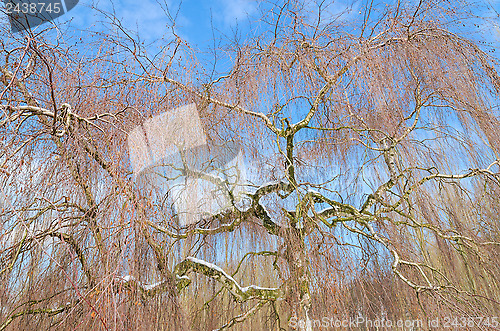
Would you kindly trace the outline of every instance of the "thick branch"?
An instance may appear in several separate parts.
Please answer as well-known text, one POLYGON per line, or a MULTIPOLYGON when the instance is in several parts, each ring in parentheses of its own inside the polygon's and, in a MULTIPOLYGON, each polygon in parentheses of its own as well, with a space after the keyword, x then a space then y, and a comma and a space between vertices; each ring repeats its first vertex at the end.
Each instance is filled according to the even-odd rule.
POLYGON ((265 288, 253 285, 242 287, 233 278, 220 268, 215 265, 202 260, 197 259, 193 257, 189 257, 177 265, 174 270, 174 274, 179 277, 183 277, 192 272, 200 273, 217 281, 232 294, 237 301, 242 302, 252 299, 269 300, 276 300, 282 296, 281 288, 265 288))

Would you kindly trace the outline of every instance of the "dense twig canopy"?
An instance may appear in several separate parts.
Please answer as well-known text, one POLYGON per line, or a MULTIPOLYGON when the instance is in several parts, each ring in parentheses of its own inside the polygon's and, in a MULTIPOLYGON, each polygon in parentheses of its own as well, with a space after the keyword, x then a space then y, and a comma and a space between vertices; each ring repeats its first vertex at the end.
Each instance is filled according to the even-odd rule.
MULTIPOLYGON (((253 19, 246 38, 221 39, 213 59, 183 40, 175 31, 155 55, 110 15, 111 33, 89 32, 85 40, 56 39, 52 30, 2 37, 0 53, 0 223, 0 329, 162 329, 270 329, 311 328, 324 317, 341 320, 357 317, 418 320, 459 316, 472 329, 495 328, 492 318, 500 312, 499 254, 500 172, 499 103, 500 85, 497 58, 489 53, 491 47, 471 24, 490 24, 476 15, 483 12, 482 4, 441 1, 357 5, 344 12, 330 10, 333 4, 289 1, 261 4, 262 13, 253 19), (135 174, 130 159, 129 133, 156 115, 195 103, 210 151, 239 145, 248 179, 229 186, 229 181, 184 165, 179 174, 209 181, 222 187, 230 205, 215 214, 205 215, 192 224, 183 224, 168 185, 175 177, 135 174)), ((167 157, 161 166, 175 167, 167 157)))

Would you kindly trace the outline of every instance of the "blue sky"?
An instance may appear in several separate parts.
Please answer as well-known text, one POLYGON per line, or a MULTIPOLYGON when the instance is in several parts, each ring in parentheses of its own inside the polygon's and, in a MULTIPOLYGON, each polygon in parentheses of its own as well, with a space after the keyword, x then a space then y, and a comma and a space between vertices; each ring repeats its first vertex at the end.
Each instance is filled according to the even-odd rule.
MULTIPOLYGON (((252 15, 258 14, 259 6, 268 6, 272 4, 259 0, 140 0, 80 0, 77 6, 69 12, 57 19, 54 23, 61 27, 68 23, 73 28, 84 30, 101 30, 103 18, 101 11, 109 13, 114 13, 127 29, 138 32, 142 40, 149 42, 170 36, 171 32, 170 28, 171 22, 164 11, 168 8, 171 16, 175 16, 176 32, 185 40, 191 44, 210 44, 213 39, 213 30, 218 31, 231 36, 236 28, 241 32, 247 28, 252 15)), ((344 11, 348 2, 353 3, 352 10, 344 19, 354 18, 358 15, 357 9, 362 1, 352 0, 343 0, 339 1, 330 1, 322 15, 324 19, 344 11)), ((317 7, 314 0, 306 1, 306 8, 311 11, 311 19, 315 20, 317 7)))
POLYGON ((189 43, 208 43, 212 38, 212 25, 218 31, 229 31, 236 26, 236 21, 240 27, 245 25, 248 16, 256 12, 258 4, 257 0, 217 0, 211 1, 189 0, 164 0, 160 1, 152 0, 144 0, 140 1, 124 0, 113 1, 107 0, 94 1, 90 0, 80 0, 79 5, 59 19, 59 23, 71 20, 71 26, 81 29, 99 29, 102 19, 96 9, 108 12, 114 12, 126 28, 139 32, 141 39, 150 42, 170 35, 171 31, 169 27, 171 23, 165 13, 166 7, 174 17, 176 14, 176 32, 189 43))
MULTIPOLYGON (((166 8, 175 17, 176 32, 185 40, 191 44, 208 44, 213 40, 212 27, 216 30, 230 34, 237 24, 239 28, 244 27, 248 21, 248 16, 256 13, 259 4, 259 0, 214 0, 210 1, 194 0, 80 0, 76 7, 64 15, 56 19, 54 23, 62 29, 68 24, 74 29, 98 31, 102 29, 103 15, 99 11, 114 13, 126 28, 139 33, 140 38, 147 43, 171 36, 171 22, 166 14, 166 8)), ((0 24, 7 24, 7 17, 2 9, 5 4, 0 0, 0 24)), ((40 30, 46 27, 50 23, 46 23, 34 30, 40 30)))
MULTIPOLYGON (((221 31, 230 35, 237 24, 240 31, 248 27, 249 15, 257 14, 259 4, 264 2, 257 0, 136 0, 80 0, 79 4, 68 13, 57 19, 56 24, 62 24, 69 21, 72 27, 84 30, 88 29, 99 30, 103 19, 98 9, 109 13, 114 12, 126 28, 138 32, 142 40, 149 42, 171 35, 170 22, 164 10, 168 7, 171 14, 176 17, 176 32, 184 39, 192 44, 205 45, 210 44, 213 38, 212 27, 217 31, 221 31)), ((343 18, 348 20, 357 18, 359 9, 365 1, 341 0, 343 1, 328 1, 327 12, 322 16, 332 16, 343 11, 348 3, 352 4, 351 11, 343 18)), ((500 25, 498 21, 487 24, 485 38, 500 40, 500 25)), ((486 15, 492 17, 498 16, 500 9, 500 0, 484 0, 489 9, 486 15)), ((392 0, 382 0, 382 2, 392 2, 392 0)))
MULTIPOLYGON (((72 19, 72 26, 84 29, 90 27, 99 20, 97 12, 93 7, 108 12, 115 12, 118 18, 120 18, 126 27, 140 32, 141 37, 147 40, 154 40, 165 36, 168 32, 167 26, 169 21, 164 12, 164 8, 168 7, 172 15, 178 14, 176 20, 178 31, 187 41, 192 42, 206 41, 212 38, 212 26, 217 30, 230 32, 237 24, 241 27, 246 25, 249 15, 256 14, 259 4, 264 2, 256 0, 140 0, 80 0, 77 7, 59 19, 60 23, 72 19)), ((365 1, 343 0, 345 1, 327 1, 326 12, 323 17, 336 14, 342 12, 347 6, 353 9, 344 19, 356 18, 359 8, 365 1), (346 4, 351 3, 352 7, 346 4)), ((486 0, 485 2, 490 9, 485 14, 490 17, 497 16, 500 10, 500 0, 486 0)), ((496 23, 492 34, 500 34, 500 27, 496 23)), ((391 3, 391 0, 381 1, 391 3)))

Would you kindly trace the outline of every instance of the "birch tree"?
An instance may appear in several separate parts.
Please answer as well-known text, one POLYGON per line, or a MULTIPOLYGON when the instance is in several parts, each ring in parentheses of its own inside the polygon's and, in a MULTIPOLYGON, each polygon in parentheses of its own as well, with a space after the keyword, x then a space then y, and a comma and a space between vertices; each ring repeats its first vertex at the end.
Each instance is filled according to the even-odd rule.
MULTIPOLYGON (((432 0, 411 3, 353 5, 340 12, 329 2, 288 1, 281 3, 262 3, 245 38, 221 39, 211 58, 180 38, 172 21, 172 34, 155 55, 112 16, 110 34, 88 33, 85 39, 53 44, 53 30, 12 36, 2 40, 0 143, 1 218, 0 243, 0 329, 220 329, 263 330, 316 329, 349 319, 427 320, 452 316, 471 329, 493 329, 499 310, 499 179, 498 96, 500 92, 497 57, 480 32, 472 33, 478 18, 483 6, 432 0), (188 197, 213 189, 193 187, 185 194, 171 188, 189 179, 210 181, 224 197, 224 208, 198 207, 188 197), (199 140, 181 140, 175 126, 148 131, 156 117, 173 124, 174 109, 191 104, 189 126, 200 126, 199 140), (169 152, 157 159, 150 141, 152 137, 185 145, 176 162, 169 152), (149 167, 151 176, 134 169, 142 157, 174 173, 149 167), (230 168, 246 171, 245 181, 231 180, 230 168), (182 215, 183 205, 190 211, 207 211, 195 217, 182 215), (238 154, 239 162, 219 170, 238 154), (194 161, 183 153, 188 147, 194 161)), ((370 329, 366 324, 357 324, 356 329, 370 329)))

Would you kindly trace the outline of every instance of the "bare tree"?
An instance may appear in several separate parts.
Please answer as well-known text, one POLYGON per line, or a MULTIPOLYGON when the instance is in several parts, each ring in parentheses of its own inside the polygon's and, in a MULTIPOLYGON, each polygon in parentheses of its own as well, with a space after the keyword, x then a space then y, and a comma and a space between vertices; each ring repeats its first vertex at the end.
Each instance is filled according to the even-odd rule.
MULTIPOLYGON (((85 41, 50 43, 52 30, 2 39, 0 143, 1 218, 0 243, 0 329, 54 328, 65 329, 315 329, 334 325, 334 321, 357 320, 343 328, 371 329, 368 320, 421 321, 413 327, 426 329, 431 318, 458 328, 495 329, 500 308, 499 257, 499 177, 498 98, 500 87, 496 61, 474 33, 466 37, 461 25, 475 24, 481 7, 443 1, 423 1, 413 4, 351 6, 341 13, 328 2, 287 1, 279 4, 265 3, 249 38, 222 40, 211 60, 175 34, 155 56, 112 16, 110 34, 90 33, 85 41), (185 218, 177 201, 203 189, 197 187, 183 195, 171 188, 187 177, 205 180, 222 189, 224 208, 195 207, 196 199, 188 201, 189 211, 211 211, 196 218, 185 218), (194 103, 203 133, 198 140, 175 140, 177 127, 153 129, 152 119, 159 118, 171 124, 177 108, 194 103), (145 171, 133 172, 137 162, 156 160, 150 137, 164 135, 187 148, 176 162, 170 153, 145 171), (247 167, 247 181, 231 180, 236 169, 247 167), (220 171, 238 153, 244 160, 220 171)), ((198 125, 198 118, 192 115, 188 125, 198 125)))

